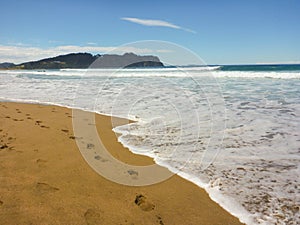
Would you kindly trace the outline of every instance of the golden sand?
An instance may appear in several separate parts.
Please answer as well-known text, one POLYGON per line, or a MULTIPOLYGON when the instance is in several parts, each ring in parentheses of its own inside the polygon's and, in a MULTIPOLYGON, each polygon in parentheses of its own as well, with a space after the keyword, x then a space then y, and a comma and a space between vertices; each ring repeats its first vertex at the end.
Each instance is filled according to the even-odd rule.
MULTIPOLYGON (((161 183, 140 187, 125 186, 110 181, 97 174, 83 159, 74 139, 72 128, 72 110, 63 107, 12 103, 0 103, 0 224, 30 224, 34 225, 53 224, 82 225, 103 224, 107 225, 111 224, 136 225, 147 224, 152 225, 156 224, 165 225, 183 224, 204 225, 214 224, 227 225, 241 224, 238 219, 231 215, 210 199, 205 191, 188 181, 176 175, 161 183)), ((111 118, 107 116, 97 115, 96 120, 101 140, 114 157, 127 163, 137 165, 145 165, 152 164, 153 160, 147 157, 133 154, 121 145, 112 129, 111 118)))

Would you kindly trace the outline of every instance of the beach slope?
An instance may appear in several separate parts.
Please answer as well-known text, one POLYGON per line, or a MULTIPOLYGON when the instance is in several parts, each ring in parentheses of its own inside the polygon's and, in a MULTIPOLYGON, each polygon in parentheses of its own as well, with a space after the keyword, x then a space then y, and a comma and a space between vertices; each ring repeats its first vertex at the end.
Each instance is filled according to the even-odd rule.
MULTIPOLYGON (((0 107, 0 218, 1 224, 68 224, 73 225, 86 224, 90 225, 97 224, 126 224, 130 225, 153 224, 167 225, 182 224, 228 225, 241 224, 238 219, 231 215, 210 199, 206 192, 197 186, 176 175, 161 183, 142 187, 136 187, 121 185, 107 180, 92 170, 83 158, 76 144, 72 126, 72 110, 67 108, 52 106, 1 102, 0 107)), ((119 160, 137 165, 146 165, 154 162, 150 158, 133 154, 121 145, 112 129, 111 118, 107 116, 96 115, 96 125, 101 128, 100 136, 108 150, 119 160)))

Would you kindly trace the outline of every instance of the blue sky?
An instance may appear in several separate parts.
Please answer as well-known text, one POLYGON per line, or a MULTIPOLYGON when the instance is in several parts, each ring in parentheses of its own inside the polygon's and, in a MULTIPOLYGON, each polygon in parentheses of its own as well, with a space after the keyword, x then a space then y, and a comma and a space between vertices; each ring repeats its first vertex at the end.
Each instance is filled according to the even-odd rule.
POLYGON ((136 0, 126 1, 75 1, 42 1, 18 1, 1 1, 0 14, 0 62, 7 61, 19 62, 41 58, 72 51, 87 51, 103 53, 112 48, 131 42, 146 40, 159 40, 172 42, 190 49, 202 58, 207 64, 236 64, 259 63, 279 63, 300 62, 300 0, 258 0, 244 1, 240 0, 182 1, 148 1, 136 0))

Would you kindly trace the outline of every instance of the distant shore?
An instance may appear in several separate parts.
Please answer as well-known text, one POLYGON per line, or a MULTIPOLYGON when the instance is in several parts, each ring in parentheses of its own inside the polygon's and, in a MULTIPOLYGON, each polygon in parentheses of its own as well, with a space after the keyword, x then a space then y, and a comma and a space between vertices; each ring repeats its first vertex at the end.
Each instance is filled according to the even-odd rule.
POLYGON ((111 54, 106 54, 102 55, 98 54, 97 55, 93 55, 89 53, 68 53, 70 54, 61 55, 54 57, 41 59, 37 61, 26 62, 19 64, 9 63, 11 62, 0 63, 0 68, 17 69, 25 69, 29 70, 34 69, 42 69, 40 70, 49 69, 62 69, 71 68, 75 69, 100 68, 135 68, 160 67, 164 67, 163 63, 159 61, 161 60, 157 56, 147 55, 143 56, 137 55, 133 53, 124 53, 123 55, 111 54))
MULTIPOLYGON (((138 187, 125 186, 106 180, 91 169, 81 156, 76 144, 72 126, 72 110, 62 107, 41 105, 0 102, 0 167, 1 171, 0 184, 0 221, 4 224, 106 224, 196 224, 217 224, 221 225, 228 224, 241 224, 238 219, 231 215, 216 203, 212 201, 204 190, 176 175, 161 183, 148 186, 138 187)), ((111 125, 111 117, 96 115, 96 122, 97 128, 101 127, 100 137, 107 148, 115 158, 130 164, 145 165, 153 163, 152 159, 132 153, 118 142, 111 125)))

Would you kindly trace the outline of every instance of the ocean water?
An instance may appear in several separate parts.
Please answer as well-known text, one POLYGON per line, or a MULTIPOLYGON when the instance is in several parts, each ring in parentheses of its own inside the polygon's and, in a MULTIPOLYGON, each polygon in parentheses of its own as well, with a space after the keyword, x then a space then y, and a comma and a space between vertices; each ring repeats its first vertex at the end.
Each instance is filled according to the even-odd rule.
POLYGON ((205 189, 215 201, 242 221, 248 224, 300 224, 300 187, 300 65, 255 65, 253 66, 220 66, 150 69, 128 69, 118 70, 108 69, 76 70, 72 69, 37 71, 0 71, 0 101, 15 101, 53 104, 79 108, 99 113, 113 115, 131 119, 137 122, 118 127, 113 130, 121 134, 119 141, 133 152, 150 156, 159 164, 168 168, 205 189))

